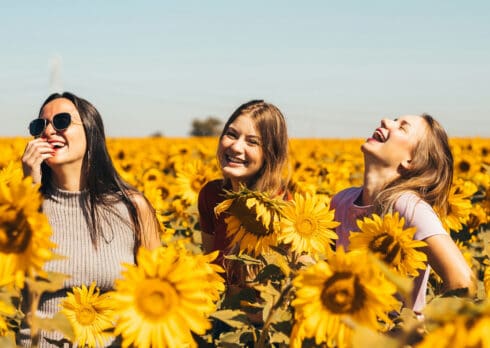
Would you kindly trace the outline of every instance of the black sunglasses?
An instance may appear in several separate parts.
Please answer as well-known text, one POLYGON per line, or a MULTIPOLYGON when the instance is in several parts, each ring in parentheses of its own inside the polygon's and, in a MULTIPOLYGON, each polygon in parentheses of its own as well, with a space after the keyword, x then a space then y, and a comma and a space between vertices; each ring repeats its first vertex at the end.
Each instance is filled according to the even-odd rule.
POLYGON ((53 116, 52 121, 46 119, 40 118, 35 119, 29 123, 29 131, 32 136, 37 137, 41 135, 49 123, 51 122, 53 126, 56 131, 63 131, 67 129, 71 124, 82 124, 78 123, 72 122, 71 115, 68 113, 60 113, 53 116))

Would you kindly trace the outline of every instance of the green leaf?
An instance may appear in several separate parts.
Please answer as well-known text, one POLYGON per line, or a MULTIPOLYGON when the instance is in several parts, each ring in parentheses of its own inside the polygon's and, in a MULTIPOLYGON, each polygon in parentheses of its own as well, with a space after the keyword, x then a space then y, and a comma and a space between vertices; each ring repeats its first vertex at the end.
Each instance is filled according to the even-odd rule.
POLYGON ((482 253, 487 256, 490 257, 490 231, 484 231, 486 232, 481 232, 479 235, 480 237, 483 241, 483 245, 484 245, 482 253))
POLYGON ((289 335, 279 331, 275 331, 277 332, 273 332, 270 336, 270 343, 276 343, 289 344, 289 335))
POLYGON ((352 343, 353 348, 375 347, 392 348, 400 348, 400 343, 396 339, 383 335, 378 332, 363 326, 355 325, 352 343))
POLYGON ((274 264, 269 264, 263 268, 258 274, 256 278, 257 282, 264 282, 268 280, 276 281, 282 279, 286 276, 284 274, 278 266, 274 264))
POLYGON ((268 265, 274 265, 278 267, 284 275, 289 277, 291 270, 288 259, 287 258, 285 254, 285 252, 281 253, 277 252, 270 252, 272 253, 267 253, 263 255, 262 255, 268 265))
POLYGON ((444 322, 451 318, 455 317, 459 313, 467 306, 473 302, 469 299, 454 297, 436 297, 431 301, 427 304, 423 311, 424 315, 428 320, 432 320, 440 322, 444 322))
POLYGON ((0 302, 7 304, 13 305, 13 303, 12 299, 18 297, 18 293, 14 290, 16 292, 8 292, 7 290, 1 289, 0 290, 0 302))
POLYGON ((214 312, 211 317, 215 318, 221 321, 234 328, 241 328, 249 325, 249 321, 246 315, 243 311, 237 310, 230 310, 222 310, 214 312))
POLYGON ((45 292, 54 292, 62 288, 65 280, 71 277, 63 273, 53 272, 47 272, 48 278, 38 278, 34 279, 30 278, 27 278, 26 281, 29 287, 29 291, 33 293, 41 294, 45 292))
POLYGON ((405 306, 410 307, 413 305, 410 303, 411 299, 413 286, 413 280, 407 277, 404 277, 400 275, 393 270, 385 263, 372 254, 369 255, 370 260, 378 266, 387 279, 393 283, 397 288, 398 291, 403 298, 405 302, 405 306))
POLYGON ((5 348, 16 348, 15 340, 12 339, 14 338, 5 337, 7 336, 4 336, 0 337, 0 347, 5 348))
POLYGON ((248 287, 243 288, 238 288, 239 290, 237 293, 233 294, 228 293, 224 299, 223 303, 221 308, 226 308, 237 309, 242 307, 242 302, 252 303, 257 300, 257 293, 255 289, 248 287))
POLYGON ((264 300, 263 311, 263 315, 264 321, 266 321, 269 315, 269 313, 271 309, 280 297, 280 292, 275 289, 270 282, 266 285, 261 285, 255 286, 255 290, 256 289, 260 291, 260 297, 264 300))
POLYGON ((51 318, 40 318, 36 316, 32 317, 33 322, 38 328, 50 331, 59 331, 63 333, 65 337, 73 341, 74 339, 74 333, 70 323, 67 317, 63 313, 58 312, 51 318))
POLYGON ((222 334, 217 341, 217 347, 232 348, 240 348, 244 347, 244 343, 250 343, 254 342, 254 333, 251 328, 247 329, 248 328, 242 328, 235 331, 222 334))
POLYGON ((289 327, 291 325, 292 319, 292 309, 289 307, 285 308, 279 307, 274 311, 272 319, 271 318, 271 323, 273 323, 275 327, 281 331, 285 331, 285 327, 289 327), (288 326, 283 326, 286 324, 288 326))
POLYGON ((250 256, 246 254, 240 254, 238 255, 226 255, 225 257, 226 259, 240 261, 247 265, 261 265, 262 263, 261 261, 250 256))

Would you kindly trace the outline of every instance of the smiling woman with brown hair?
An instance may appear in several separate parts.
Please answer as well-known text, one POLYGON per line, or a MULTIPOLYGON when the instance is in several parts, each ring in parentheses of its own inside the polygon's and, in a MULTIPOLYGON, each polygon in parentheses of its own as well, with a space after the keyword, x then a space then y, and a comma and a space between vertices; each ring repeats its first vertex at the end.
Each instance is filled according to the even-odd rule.
POLYGON ((238 191, 241 184, 250 189, 268 193, 273 196, 281 195, 286 193, 287 180, 283 176, 284 171, 287 167, 288 155, 288 139, 286 123, 283 115, 277 107, 261 100, 254 100, 240 106, 230 117, 226 123, 221 134, 217 151, 218 160, 224 179, 210 182, 204 186, 199 195, 199 203, 200 223, 203 239, 203 251, 207 253, 218 249, 221 254, 217 261, 222 261, 222 255, 230 251, 232 247, 226 235, 226 225, 223 214, 218 217, 215 216, 214 208, 224 200, 224 190, 238 191))

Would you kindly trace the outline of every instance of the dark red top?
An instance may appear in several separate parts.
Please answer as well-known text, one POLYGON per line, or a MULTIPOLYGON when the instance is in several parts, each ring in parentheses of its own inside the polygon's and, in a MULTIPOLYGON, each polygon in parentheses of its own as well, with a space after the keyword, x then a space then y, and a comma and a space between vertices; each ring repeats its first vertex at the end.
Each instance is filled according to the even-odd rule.
MULTIPOLYGON (((227 214, 220 214, 217 218, 214 212, 214 209, 217 205, 225 200, 225 194, 224 190, 231 190, 231 187, 223 187, 223 179, 219 179, 207 183, 200 191, 198 199, 198 206, 201 231, 215 236, 214 240, 214 244, 211 251, 219 250, 220 254, 216 259, 215 263, 222 265, 223 256, 229 253, 231 249, 231 243, 232 239, 226 237, 227 226, 224 220, 227 214)), ((287 201, 292 200, 292 196, 288 190, 283 194, 283 199, 287 201)))
MULTIPOLYGON (((225 200, 223 184, 223 180, 214 180, 206 184, 199 193, 198 202, 198 206, 201 231, 215 236, 212 251, 219 250, 220 254, 215 262, 221 264, 222 262, 223 254, 227 254, 229 250, 231 239, 226 238, 226 231, 227 227, 225 221, 226 214, 220 214, 217 218, 214 212, 214 209, 217 205, 225 200)), ((230 188, 224 188, 229 190, 230 188)))

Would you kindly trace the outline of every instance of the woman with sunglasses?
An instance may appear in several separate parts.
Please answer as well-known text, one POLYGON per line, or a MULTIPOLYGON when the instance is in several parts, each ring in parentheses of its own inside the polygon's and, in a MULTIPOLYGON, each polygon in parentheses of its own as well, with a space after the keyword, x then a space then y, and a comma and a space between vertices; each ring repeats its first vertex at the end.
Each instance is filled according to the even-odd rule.
MULTIPOLYGON (((34 139, 29 142, 22 157, 24 174, 32 176, 36 183, 41 183, 41 191, 44 197, 42 209, 47 216, 53 231, 52 239, 57 245, 55 252, 67 258, 49 262, 44 266, 47 271, 64 273, 70 276, 59 291, 42 295, 37 315, 50 317, 60 310, 59 303, 72 287, 84 284, 88 287, 93 281, 104 292, 113 288, 114 280, 120 276, 121 262, 134 263, 137 250, 141 246, 152 249, 160 245, 158 221, 150 204, 142 194, 121 179, 114 167, 107 149, 102 119, 96 108, 89 102, 71 93, 51 94, 42 105, 38 117, 30 123, 29 130, 34 139)), ((62 333, 41 331, 39 347, 49 346, 63 339, 62 333)), ((19 336, 21 346, 30 346, 29 328, 24 325, 19 336)))
POLYGON ((364 157, 364 183, 362 187, 351 187, 336 194, 332 199, 331 206, 335 211, 335 220, 341 223, 337 228, 338 239, 337 245, 348 249, 351 231, 360 231, 355 221, 375 213, 380 216, 396 212, 405 219, 405 228, 416 227, 413 239, 424 241, 426 245, 423 250, 427 256, 427 265, 414 280, 414 288, 411 299, 405 299, 417 314, 424 308, 429 275, 431 267, 442 279, 446 291, 465 288, 471 293, 473 289, 473 275, 462 254, 442 225, 436 211, 444 215, 448 210, 448 197, 453 177, 453 159, 450 149, 446 132, 439 123, 429 115, 406 115, 394 120, 382 119, 380 125, 361 147, 364 157))

